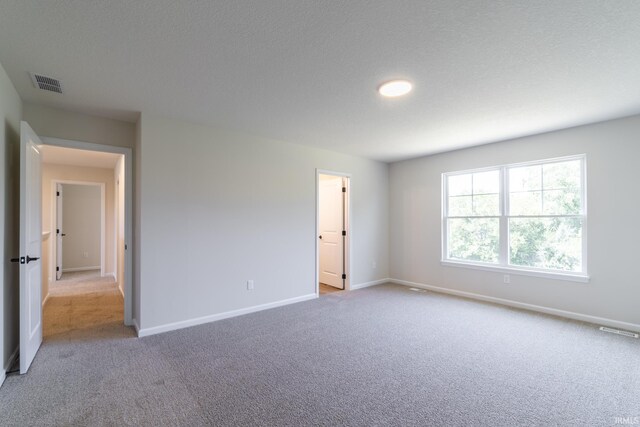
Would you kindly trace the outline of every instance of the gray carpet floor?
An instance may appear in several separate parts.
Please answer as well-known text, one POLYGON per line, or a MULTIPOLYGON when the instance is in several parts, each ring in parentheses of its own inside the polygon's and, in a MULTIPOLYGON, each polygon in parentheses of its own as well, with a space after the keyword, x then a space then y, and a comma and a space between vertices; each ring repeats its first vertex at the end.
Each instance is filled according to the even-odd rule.
POLYGON ((115 324, 60 334, 46 339, 27 376, 9 376, 0 390, 0 425, 57 425, 242 426, 253 425, 296 426, 305 425, 400 426, 423 425, 616 425, 617 417, 640 417, 640 340, 603 333, 593 325, 428 292, 420 294, 398 285, 383 285, 356 291, 331 294, 315 300, 140 339, 128 328, 115 324))

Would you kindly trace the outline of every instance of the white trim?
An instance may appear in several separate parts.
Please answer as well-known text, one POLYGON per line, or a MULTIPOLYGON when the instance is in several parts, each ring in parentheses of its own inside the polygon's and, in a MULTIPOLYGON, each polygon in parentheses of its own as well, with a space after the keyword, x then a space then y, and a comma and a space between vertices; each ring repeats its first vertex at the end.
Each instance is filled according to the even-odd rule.
POLYGON ((41 137, 41 141, 47 145, 85 150, 122 154, 124 156, 125 182, 125 235, 124 242, 127 248, 125 251, 125 280, 124 287, 125 291, 124 306, 124 324, 128 326, 133 325, 133 259, 132 259, 134 248, 132 243, 133 239, 133 183, 134 179, 133 172, 133 148, 115 146, 49 137, 41 137))
POLYGON ((199 325, 229 318, 235 317, 251 313, 309 300, 318 298, 316 293, 306 295, 265 304, 244 308, 206 316, 167 324, 150 328, 138 329, 137 322, 135 325, 138 333, 138 337, 144 337, 170 331, 199 325))
POLYGON ((393 281, 389 278, 383 278, 385 279, 380 279, 368 282, 357 284, 351 286, 350 290, 355 290, 378 285, 390 282, 393 281))
POLYGON ((6 378, 6 372, 3 368, 1 371, 0 369, 0 387, 1 387, 3 383, 6 378))
POLYGON ((133 318, 135 319, 132 319, 132 325, 134 328, 136 332, 136 334, 139 338, 141 336, 140 333, 140 328, 137 319, 133 318))
MULTIPOLYGON (((65 268, 62 269, 62 272, 75 272, 86 271, 97 270, 101 270, 100 266, 89 266, 87 267, 65 268)), ((101 277, 105 277, 108 275, 102 275, 101 273, 101 277)))
POLYGON ((546 271, 541 270, 541 271, 518 268, 511 266, 477 264, 475 263, 465 261, 441 260, 441 265, 451 267, 459 267, 479 270, 497 272, 507 274, 511 274, 529 276, 552 279, 585 283, 589 283, 591 277, 581 274, 570 274, 558 272, 546 271))
POLYGON ((124 291, 123 289, 117 281, 116 280, 116 284, 119 291, 123 298, 124 300, 125 296, 124 291))
POLYGON ((419 283, 392 278, 390 281, 400 285, 419 288, 441 293, 483 301, 522 309, 547 314, 594 324, 597 325, 602 325, 635 332, 640 332, 640 324, 629 323, 606 318, 541 306, 500 298, 462 291, 419 283))
POLYGON ((42 304, 43 309, 46 303, 50 297, 50 293, 47 293, 46 297, 43 299, 42 304))

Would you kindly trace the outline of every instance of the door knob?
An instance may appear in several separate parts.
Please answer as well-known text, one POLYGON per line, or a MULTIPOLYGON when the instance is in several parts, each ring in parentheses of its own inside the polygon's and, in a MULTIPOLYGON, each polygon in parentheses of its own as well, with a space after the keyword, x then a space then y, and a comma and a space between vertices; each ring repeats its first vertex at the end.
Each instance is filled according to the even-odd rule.
POLYGON ((33 257, 27 256, 26 258, 26 262, 27 264, 32 261, 36 261, 40 259, 39 257, 33 257))

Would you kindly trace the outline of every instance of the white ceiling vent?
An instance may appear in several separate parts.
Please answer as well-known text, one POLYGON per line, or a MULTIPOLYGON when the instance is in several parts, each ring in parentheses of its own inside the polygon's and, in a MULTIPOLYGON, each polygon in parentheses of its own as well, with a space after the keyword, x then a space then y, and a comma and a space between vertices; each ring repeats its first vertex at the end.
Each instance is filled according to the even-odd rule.
POLYGON ((62 89, 61 82, 55 78, 49 77, 39 74, 33 73, 29 73, 31 77, 33 83, 35 87, 40 89, 54 92, 62 94, 62 89))
POLYGON ((602 331, 625 336, 633 338, 639 338, 639 335, 635 333, 630 332, 607 327, 600 327, 599 329, 602 331))

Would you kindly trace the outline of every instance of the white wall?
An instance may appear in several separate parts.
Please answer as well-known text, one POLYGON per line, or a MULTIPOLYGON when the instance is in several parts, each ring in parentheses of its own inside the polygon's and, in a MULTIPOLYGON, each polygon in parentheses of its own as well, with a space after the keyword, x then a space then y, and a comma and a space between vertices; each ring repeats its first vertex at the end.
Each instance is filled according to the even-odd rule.
POLYGON ((20 122, 22 114, 22 103, 20 97, 0 64, 0 163, 1 167, 0 178, 0 243, 0 279, 2 283, 0 290, 0 385, 4 381, 5 371, 10 357, 19 345, 18 328, 18 313, 19 298, 18 275, 19 271, 18 264, 9 263, 10 258, 18 256, 19 246, 19 137, 20 122))
POLYGON ((96 116, 71 112, 49 107, 25 103, 23 111, 24 118, 39 136, 44 136, 123 147, 133 147, 135 139, 135 124, 96 116))
POLYGON ((352 230, 352 285, 388 278, 388 165, 360 158, 243 135, 226 133, 209 128, 178 121, 143 115, 141 119, 141 149, 137 150, 141 205, 138 227, 140 232, 140 326, 142 330, 225 312, 315 294, 316 224, 316 168, 351 173, 352 230), (255 280, 255 291, 246 291, 247 279, 255 280))
POLYGON ((95 185, 62 184, 63 205, 62 230, 65 235, 63 243, 62 271, 75 271, 101 267, 102 201, 101 186, 95 185))
POLYGON ((395 163, 390 166, 390 227, 391 231, 390 270, 392 278, 499 298, 640 325, 640 282, 634 267, 637 263, 640 229, 637 225, 640 202, 637 189, 640 152, 640 116, 585 126, 395 163), (577 154, 587 154, 588 206, 588 266, 591 279, 588 284, 515 275, 511 275, 511 284, 503 284, 502 274, 441 265, 441 173, 452 171, 577 154))

